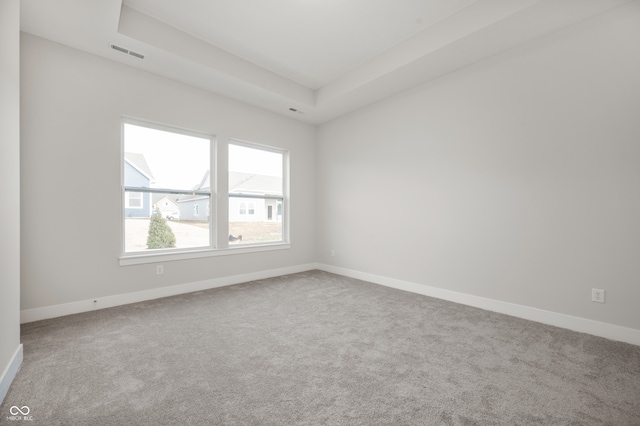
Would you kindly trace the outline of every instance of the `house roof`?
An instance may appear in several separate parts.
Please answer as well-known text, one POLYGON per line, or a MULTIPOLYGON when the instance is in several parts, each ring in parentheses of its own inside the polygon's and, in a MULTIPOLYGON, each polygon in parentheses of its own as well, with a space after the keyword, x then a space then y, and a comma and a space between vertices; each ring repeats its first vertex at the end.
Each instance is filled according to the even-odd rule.
POLYGON ((152 204, 155 205, 164 198, 167 198, 173 202, 176 203, 181 196, 180 194, 169 194, 157 193, 153 193, 152 196, 152 204))
MULTIPOLYGON (((272 176, 238 172, 229 172, 229 193, 238 194, 267 195, 282 195, 282 178, 277 176, 272 176)), ((194 186, 192 190, 202 190, 206 191, 210 190, 209 184, 209 172, 207 171, 199 185, 194 186)), ((177 200, 178 203, 204 198, 202 195, 186 195, 177 200)))
MULTIPOLYGON (((210 177, 210 172, 208 169, 203 176, 199 184, 194 185, 190 190, 197 191, 210 191, 210 185, 209 187, 210 177)), ((202 195, 198 195, 194 194, 195 195, 184 195, 180 197, 177 201, 177 203, 183 203, 181 202, 191 201, 199 199, 207 198, 202 195)))
POLYGON ((152 182, 155 180, 150 168, 143 154, 139 153, 125 152, 124 157, 125 161, 128 163, 146 177, 152 182))
POLYGON ((229 192, 232 193, 258 194, 275 195, 282 195, 282 178, 277 176, 271 176, 238 172, 229 172, 229 192))
POLYGON ((202 179, 200 183, 192 188, 194 190, 205 189, 209 190, 210 174, 210 170, 207 170, 202 179))

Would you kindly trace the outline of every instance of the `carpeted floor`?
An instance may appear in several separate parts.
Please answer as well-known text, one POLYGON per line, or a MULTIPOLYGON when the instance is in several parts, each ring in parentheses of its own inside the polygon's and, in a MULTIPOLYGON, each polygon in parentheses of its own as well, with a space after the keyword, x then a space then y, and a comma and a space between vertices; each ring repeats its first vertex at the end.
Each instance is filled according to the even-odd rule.
POLYGON ((323 272, 313 271, 22 325, 24 363, 0 408, 0 424, 26 424, 9 418, 11 406, 29 407, 33 425, 464 425, 640 425, 640 347, 599 338, 384 287, 323 272))

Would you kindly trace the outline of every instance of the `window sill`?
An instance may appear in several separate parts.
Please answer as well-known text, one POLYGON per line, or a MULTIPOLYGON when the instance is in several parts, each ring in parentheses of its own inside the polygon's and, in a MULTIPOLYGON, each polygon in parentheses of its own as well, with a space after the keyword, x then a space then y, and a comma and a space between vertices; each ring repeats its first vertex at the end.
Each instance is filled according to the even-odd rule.
POLYGON ((291 243, 272 243, 268 244, 235 246, 222 249, 198 249, 157 253, 148 253, 140 252, 122 255, 119 259, 120 266, 124 266, 153 263, 211 257, 243 254, 259 252, 291 249, 291 243))

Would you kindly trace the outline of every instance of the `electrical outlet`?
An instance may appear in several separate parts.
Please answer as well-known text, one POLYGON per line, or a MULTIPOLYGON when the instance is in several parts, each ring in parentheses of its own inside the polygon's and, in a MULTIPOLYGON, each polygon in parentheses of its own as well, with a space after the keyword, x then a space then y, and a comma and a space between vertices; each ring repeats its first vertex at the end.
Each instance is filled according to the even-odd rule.
POLYGON ((162 275, 164 273, 163 266, 164 265, 156 265, 156 274, 158 275, 162 275))
POLYGON ((593 288, 592 291, 592 302, 603 303, 605 303, 605 290, 601 289, 597 289, 593 288))
POLYGON ((333 248, 331 251, 331 256, 334 257, 335 257, 335 251, 333 248))

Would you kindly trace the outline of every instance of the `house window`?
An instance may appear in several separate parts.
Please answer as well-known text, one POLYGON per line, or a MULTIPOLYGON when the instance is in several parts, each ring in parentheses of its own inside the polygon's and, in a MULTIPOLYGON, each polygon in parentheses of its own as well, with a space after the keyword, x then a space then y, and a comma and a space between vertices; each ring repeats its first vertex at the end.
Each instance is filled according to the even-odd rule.
POLYGON ((137 192, 126 192, 125 195, 125 204, 126 208, 135 209, 143 209, 143 193, 137 192))
POLYGON ((229 146, 229 234, 229 243, 234 245, 259 244, 286 241, 287 217, 283 213, 273 217, 272 211, 267 207, 275 205, 286 205, 287 171, 287 153, 281 150, 246 143, 232 142, 229 146))
POLYGON ((171 252, 197 248, 212 248, 212 218, 208 217, 208 222, 203 223, 203 218, 198 216, 200 204, 207 205, 212 199, 210 171, 213 148, 213 141, 211 137, 126 119, 123 124, 122 180, 123 208, 123 254, 171 252), (179 210, 171 213, 170 217, 181 219, 166 221, 166 215, 159 209, 152 210, 152 195, 154 201, 167 197, 175 200, 179 210))

